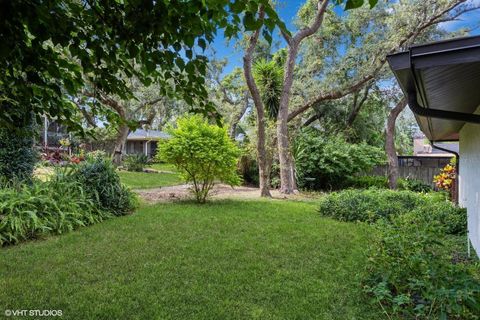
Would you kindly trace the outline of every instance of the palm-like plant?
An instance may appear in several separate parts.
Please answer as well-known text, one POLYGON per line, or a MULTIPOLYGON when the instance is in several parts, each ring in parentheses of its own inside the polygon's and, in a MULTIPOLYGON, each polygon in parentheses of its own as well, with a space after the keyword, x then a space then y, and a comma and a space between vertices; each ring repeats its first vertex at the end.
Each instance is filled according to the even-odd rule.
POLYGON ((273 120, 277 118, 279 108, 280 98, 283 82, 283 69, 275 60, 269 61, 262 59, 255 63, 253 70, 253 75, 260 91, 261 97, 269 118, 273 120))

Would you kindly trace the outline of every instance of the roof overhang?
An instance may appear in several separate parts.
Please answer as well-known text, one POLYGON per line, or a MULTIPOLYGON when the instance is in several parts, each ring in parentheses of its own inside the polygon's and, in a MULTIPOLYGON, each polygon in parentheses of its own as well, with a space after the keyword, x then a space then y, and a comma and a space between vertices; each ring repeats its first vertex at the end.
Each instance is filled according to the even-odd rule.
POLYGON ((386 58, 401 88, 404 93, 421 129, 430 141, 451 141, 458 140, 460 131, 464 124, 470 122, 480 124, 480 115, 474 114, 480 104, 480 35, 471 37, 460 38, 421 45, 413 46, 407 51, 391 55, 386 58))

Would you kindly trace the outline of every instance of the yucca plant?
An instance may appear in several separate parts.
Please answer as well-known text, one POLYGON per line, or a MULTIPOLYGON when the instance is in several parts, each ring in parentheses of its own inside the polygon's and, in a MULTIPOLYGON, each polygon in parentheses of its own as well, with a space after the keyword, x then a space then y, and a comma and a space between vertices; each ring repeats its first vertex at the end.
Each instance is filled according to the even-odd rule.
POLYGON ((283 69, 276 60, 267 61, 262 59, 255 63, 253 70, 253 75, 260 91, 261 97, 269 118, 274 121, 277 117, 278 113, 283 82, 283 69))

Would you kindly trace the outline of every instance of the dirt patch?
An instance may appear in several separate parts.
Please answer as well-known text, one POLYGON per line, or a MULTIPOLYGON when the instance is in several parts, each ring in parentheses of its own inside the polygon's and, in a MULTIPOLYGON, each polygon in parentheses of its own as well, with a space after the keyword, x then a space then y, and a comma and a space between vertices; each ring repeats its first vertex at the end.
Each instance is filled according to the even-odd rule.
MULTIPOLYGON (((152 189, 139 189, 133 190, 142 198, 146 201, 151 203, 175 201, 181 200, 194 199, 190 191, 190 185, 178 185, 176 186, 171 186, 152 189)), ((247 199, 251 199, 260 198, 260 193, 259 188, 239 186, 241 187, 233 187, 223 184, 219 184, 214 186, 214 187, 209 196, 214 199, 240 198, 247 199)), ((300 194, 286 195, 282 194, 277 190, 271 190, 272 197, 278 199, 304 199, 309 197, 304 194, 300 194)))

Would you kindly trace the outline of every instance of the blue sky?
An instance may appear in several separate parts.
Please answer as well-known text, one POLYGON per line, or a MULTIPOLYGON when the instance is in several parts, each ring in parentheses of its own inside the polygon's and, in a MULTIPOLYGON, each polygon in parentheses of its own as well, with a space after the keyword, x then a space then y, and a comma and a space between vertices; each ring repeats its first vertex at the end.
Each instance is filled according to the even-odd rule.
MULTIPOLYGON (((234 67, 242 65, 242 54, 244 53, 234 48, 233 41, 227 43, 223 36, 223 32, 219 32, 212 46, 216 53, 215 56, 218 58, 228 58, 228 64, 224 70, 224 74, 229 73, 234 67)), ((277 11, 282 19, 286 23, 289 30, 294 31, 295 27, 293 23, 293 20, 297 12, 305 0, 282 0, 278 6, 277 11)), ((480 10, 476 10, 462 16, 461 20, 442 24, 442 28, 449 31, 454 31, 463 28, 471 28, 479 25, 480 17, 480 10)), ((480 28, 477 28, 470 34, 475 35, 480 35, 480 28)), ((480 0, 470 0, 471 3, 480 6, 480 0)), ((277 41, 281 38, 277 35, 277 41)), ((338 12, 341 12, 341 8, 339 8, 338 12)), ((282 42, 281 47, 285 44, 282 42)))

